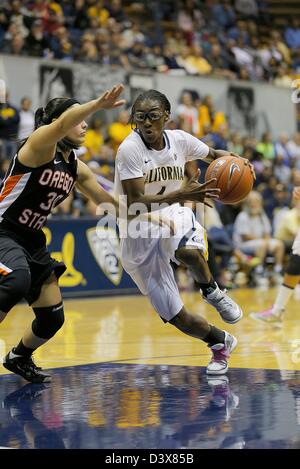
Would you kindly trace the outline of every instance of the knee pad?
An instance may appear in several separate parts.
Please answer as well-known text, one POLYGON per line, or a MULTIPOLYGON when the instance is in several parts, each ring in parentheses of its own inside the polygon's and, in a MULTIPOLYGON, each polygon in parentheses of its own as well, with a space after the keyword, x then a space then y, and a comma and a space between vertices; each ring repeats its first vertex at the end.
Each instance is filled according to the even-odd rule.
POLYGON ((285 272, 289 275, 294 276, 299 276, 300 274, 300 256, 299 256, 295 254, 290 254, 288 265, 285 272))
POLYGON ((6 275, 0 275, 0 311, 7 312, 23 298, 27 295, 31 285, 31 277, 30 270, 22 269, 17 269, 6 275))
POLYGON ((64 323, 64 310, 63 301, 58 304, 53 306, 47 307, 41 307, 33 308, 34 313, 36 317, 32 323, 32 330, 35 335, 40 338, 44 339, 48 339, 52 338, 61 327, 64 323))

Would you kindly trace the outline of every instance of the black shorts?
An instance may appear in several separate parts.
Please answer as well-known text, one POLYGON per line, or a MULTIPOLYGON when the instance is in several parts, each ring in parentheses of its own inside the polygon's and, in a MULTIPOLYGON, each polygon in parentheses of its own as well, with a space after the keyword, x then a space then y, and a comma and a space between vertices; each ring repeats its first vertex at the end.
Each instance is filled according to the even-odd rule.
MULTIPOLYGON (((46 245, 46 237, 42 231, 28 234, 19 232, 17 233, 13 230, 7 228, 7 224, 2 222, 0 225, 0 262, 7 268, 13 271, 19 269, 30 270, 31 276, 31 286, 29 291, 25 298, 30 305, 37 300, 40 295, 42 286, 53 271, 58 279, 65 272, 66 268, 65 264, 52 259, 46 245)), ((0 284, 2 276, 0 272, 0 284)))

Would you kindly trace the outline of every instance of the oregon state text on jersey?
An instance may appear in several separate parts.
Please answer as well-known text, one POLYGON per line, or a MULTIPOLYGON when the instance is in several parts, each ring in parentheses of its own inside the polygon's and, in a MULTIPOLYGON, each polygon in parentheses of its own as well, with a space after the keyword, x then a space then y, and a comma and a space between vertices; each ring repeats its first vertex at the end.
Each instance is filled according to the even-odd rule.
POLYGON ((60 204, 69 194, 74 186, 77 176, 77 162, 75 152, 71 152, 68 164, 60 152, 57 151, 54 158, 48 163, 36 168, 31 168, 23 165, 18 159, 18 153, 13 159, 3 181, 0 186, 0 226, 3 219, 19 225, 30 230, 41 230, 53 208, 60 204))

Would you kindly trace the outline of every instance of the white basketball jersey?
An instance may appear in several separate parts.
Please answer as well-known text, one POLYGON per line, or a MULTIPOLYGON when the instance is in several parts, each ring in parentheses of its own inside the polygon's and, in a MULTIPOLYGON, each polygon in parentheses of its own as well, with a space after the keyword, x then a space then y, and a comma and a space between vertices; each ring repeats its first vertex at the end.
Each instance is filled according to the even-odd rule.
POLYGON ((166 194, 180 189, 184 178, 185 162, 196 159, 203 159, 209 154, 209 147, 198 139, 183 131, 179 130, 165 130, 164 135, 165 145, 164 149, 158 151, 147 147, 140 135, 138 131, 134 131, 123 141, 118 150, 116 158, 115 177, 115 197, 124 193, 121 181, 143 177, 145 182, 145 194, 166 194))

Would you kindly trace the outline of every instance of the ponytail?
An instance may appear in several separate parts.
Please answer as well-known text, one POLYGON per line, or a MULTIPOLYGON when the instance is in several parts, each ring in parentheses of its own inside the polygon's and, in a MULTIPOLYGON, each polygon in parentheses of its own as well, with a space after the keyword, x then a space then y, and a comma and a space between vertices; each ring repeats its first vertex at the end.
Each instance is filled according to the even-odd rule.
POLYGON ((36 129, 42 125, 44 124, 43 117, 44 119, 44 109, 45 108, 41 107, 37 109, 34 116, 35 124, 35 129, 36 129))

